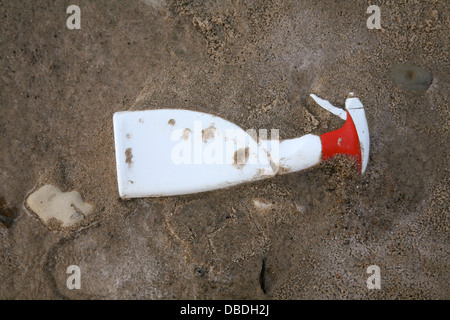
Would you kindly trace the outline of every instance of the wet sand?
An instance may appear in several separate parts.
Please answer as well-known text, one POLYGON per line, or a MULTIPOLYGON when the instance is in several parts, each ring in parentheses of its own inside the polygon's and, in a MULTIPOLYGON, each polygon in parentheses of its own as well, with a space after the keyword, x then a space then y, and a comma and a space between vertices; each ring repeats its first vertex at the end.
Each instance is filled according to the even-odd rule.
POLYGON ((67 1, 53 1, 7 1, 0 3, 0 149, 0 213, 4 227, 0 229, 0 299, 418 299, 448 299, 449 183, 448 33, 449 7, 446 1, 423 1, 411 3, 375 1, 381 8, 381 30, 367 28, 366 1, 77 1, 81 11, 81 30, 67 29, 67 1), (179 108, 212 113, 248 129, 279 129, 280 138, 287 139, 310 133, 319 135, 342 126, 343 121, 317 106, 309 96, 312 92, 341 108, 349 92, 355 92, 365 106, 371 138, 371 153, 366 173, 359 176, 348 159, 337 159, 307 170, 212 192, 175 197, 120 200, 117 188, 112 117, 116 111, 179 108), (48 183, 65 192, 75 190, 95 209, 86 219, 70 228, 63 228, 57 223, 44 224, 25 203, 29 194, 48 183), (410 90, 397 84, 391 73, 393 66, 406 63, 422 68, 433 77, 429 88, 410 90), (368 266, 377 264, 381 271, 381 290, 368 290, 366 283, 368 266), (80 266, 82 283, 81 290, 69 290, 66 285, 69 265, 80 266))

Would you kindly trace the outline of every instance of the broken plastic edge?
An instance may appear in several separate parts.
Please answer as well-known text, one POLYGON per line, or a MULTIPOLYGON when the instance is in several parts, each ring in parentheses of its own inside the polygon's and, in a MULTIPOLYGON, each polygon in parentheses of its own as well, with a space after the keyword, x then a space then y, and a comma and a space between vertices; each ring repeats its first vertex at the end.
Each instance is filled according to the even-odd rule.
POLYGON ((122 111, 123 112, 118 112, 114 113, 113 118, 114 137, 115 149, 116 166, 117 182, 118 190, 120 198, 125 199, 127 198, 127 194, 125 192, 124 187, 121 182, 122 180, 123 182, 123 173, 120 168, 119 164, 121 160, 121 156, 119 154, 119 150, 121 150, 120 133, 122 130, 122 125, 120 120, 121 114, 122 114, 126 113, 122 111))
POLYGON ((361 174, 363 174, 367 167, 369 158, 370 146, 370 138, 367 120, 365 113, 364 107, 360 100, 353 94, 355 93, 350 93, 345 103, 346 108, 352 118, 354 124, 357 132, 360 147, 361 157, 361 174))

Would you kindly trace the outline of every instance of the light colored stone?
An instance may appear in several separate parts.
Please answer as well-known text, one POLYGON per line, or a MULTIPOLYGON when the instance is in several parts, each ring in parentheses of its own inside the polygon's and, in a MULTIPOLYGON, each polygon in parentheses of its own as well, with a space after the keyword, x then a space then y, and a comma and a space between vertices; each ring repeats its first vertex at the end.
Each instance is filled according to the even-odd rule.
POLYGON ((27 199, 27 204, 40 218, 46 224, 53 218, 61 222, 63 227, 71 226, 78 222, 82 221, 85 217, 93 211, 93 206, 83 201, 78 191, 72 191, 64 193, 57 187, 50 185, 44 185, 36 191, 31 194, 27 199))
POLYGON ((253 199, 253 203, 256 208, 260 210, 264 211, 272 209, 273 205, 271 202, 266 201, 259 199, 253 199))

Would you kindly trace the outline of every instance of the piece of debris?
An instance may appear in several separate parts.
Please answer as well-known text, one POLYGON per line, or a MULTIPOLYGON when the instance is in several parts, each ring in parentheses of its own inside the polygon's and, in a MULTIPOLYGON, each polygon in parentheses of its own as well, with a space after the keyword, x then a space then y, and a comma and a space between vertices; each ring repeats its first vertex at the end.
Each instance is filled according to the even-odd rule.
POLYGON ((61 222, 63 227, 69 227, 81 221, 93 211, 93 206, 83 201, 78 191, 65 192, 67 193, 61 192, 59 188, 51 185, 45 185, 31 194, 26 201, 31 210, 37 214, 46 225, 51 219, 55 219, 61 222))
POLYGON ((271 139, 267 141, 267 131, 258 138, 254 129, 244 130, 236 124, 214 115, 185 109, 164 109, 116 112, 113 117, 118 190, 121 198, 159 197, 190 194, 230 187, 239 184, 269 178, 274 176, 307 169, 336 157, 344 156, 353 159, 358 170, 361 174, 365 172, 369 159, 370 140, 368 125, 363 104, 354 93, 350 91, 345 102, 345 110, 337 107, 313 94, 310 95, 319 106, 345 120, 345 124, 339 129, 323 133, 322 135, 308 134, 296 138, 279 141, 278 128, 271 132, 271 139), (177 129, 170 127, 170 119, 177 120, 177 129), (143 120, 143 125, 135 126, 138 119, 143 120), (126 139, 126 134, 130 134, 134 138, 126 139))
POLYGON ((133 162, 132 160, 133 156, 132 152, 132 148, 127 148, 125 151, 126 160, 125 161, 128 165, 129 169, 132 166, 133 162))
POLYGON ((203 142, 207 143, 209 140, 213 139, 215 135, 216 129, 212 123, 207 129, 203 130, 202 131, 202 138, 203 142))
POLYGON ((246 148, 241 148, 236 151, 233 158, 234 160, 233 165, 238 169, 242 169, 245 165, 249 157, 249 149, 248 147, 246 148))

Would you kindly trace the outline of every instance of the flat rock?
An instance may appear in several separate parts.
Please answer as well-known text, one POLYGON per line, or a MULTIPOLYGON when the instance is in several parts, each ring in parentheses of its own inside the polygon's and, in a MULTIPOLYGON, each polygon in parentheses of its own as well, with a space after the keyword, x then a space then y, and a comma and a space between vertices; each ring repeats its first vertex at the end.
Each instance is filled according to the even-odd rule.
POLYGON ((410 90, 424 91, 428 89, 431 84, 432 80, 432 75, 427 69, 423 68, 410 64, 396 64, 392 67, 390 76, 393 81, 396 85, 405 89, 410 90))
POLYGON ((93 209, 93 206, 83 201, 78 191, 72 191, 64 193, 57 187, 50 185, 44 185, 36 191, 31 194, 27 199, 27 204, 41 219, 47 225, 52 218, 60 221, 63 227, 69 227, 83 220, 85 216, 91 213, 93 209))

